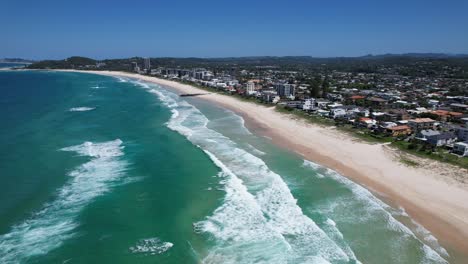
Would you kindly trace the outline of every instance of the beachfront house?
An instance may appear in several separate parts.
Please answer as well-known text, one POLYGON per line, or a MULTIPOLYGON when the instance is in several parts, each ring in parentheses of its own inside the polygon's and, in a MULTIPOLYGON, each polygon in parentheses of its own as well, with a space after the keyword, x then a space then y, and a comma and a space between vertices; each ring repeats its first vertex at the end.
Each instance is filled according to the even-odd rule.
POLYGON ((454 144, 452 151, 454 153, 460 155, 464 157, 468 157, 468 142, 458 142, 454 144))
POLYGON ((364 127, 369 128, 373 127, 377 125, 377 121, 370 118, 364 117, 362 117, 358 119, 358 125, 364 127))
POLYGON ((417 132, 423 130, 431 129, 434 127, 435 121, 435 120, 428 118, 418 118, 414 119, 408 120, 408 125, 412 130, 413 131, 417 132))
POLYGON ((387 128, 387 133, 394 137, 405 136, 411 134, 411 129, 409 126, 405 125, 402 125, 398 126, 392 126, 387 128))
POLYGON ((308 99, 304 100, 302 107, 303 110, 306 111, 311 111, 316 109, 315 104, 315 99, 313 98, 308 99))
POLYGON ((319 116, 323 116, 324 117, 329 116, 330 112, 330 111, 322 109, 318 109, 316 112, 319 116))
POLYGON ((334 119, 338 118, 342 118, 346 116, 347 114, 346 110, 342 108, 335 108, 330 110, 330 117, 334 118, 334 119))
POLYGON ((451 145, 456 142, 457 138, 455 134, 451 132, 441 132, 429 129, 430 130, 422 130, 417 133, 416 138, 433 146, 438 147, 442 146, 451 145))
POLYGON ((272 103, 277 103, 280 99, 281 98, 277 95, 276 91, 263 91, 260 97, 263 102, 272 103))
POLYGON ((330 104, 330 101, 322 99, 317 99, 316 102, 317 107, 321 109, 326 109, 328 104, 330 104))
POLYGON ((460 126, 455 128, 455 132, 457 136, 460 141, 468 141, 468 127, 464 127, 460 126))
POLYGON ((288 101, 284 102, 278 104, 280 105, 283 105, 289 108, 299 108, 299 110, 302 106, 303 102, 301 101, 288 101))

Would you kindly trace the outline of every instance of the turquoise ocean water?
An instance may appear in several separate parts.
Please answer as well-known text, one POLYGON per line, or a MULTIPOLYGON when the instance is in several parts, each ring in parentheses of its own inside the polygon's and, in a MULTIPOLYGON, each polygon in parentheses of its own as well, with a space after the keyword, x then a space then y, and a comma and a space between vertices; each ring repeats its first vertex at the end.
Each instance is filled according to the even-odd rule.
POLYGON ((268 139, 257 136, 244 127, 242 118, 233 113, 196 98, 181 98, 166 88, 135 80, 77 73, 24 71, 2 71, 0 75, 0 241, 0 263, 445 263, 452 258, 429 232, 409 219, 403 209, 390 207, 365 189, 331 170, 276 147, 268 139))

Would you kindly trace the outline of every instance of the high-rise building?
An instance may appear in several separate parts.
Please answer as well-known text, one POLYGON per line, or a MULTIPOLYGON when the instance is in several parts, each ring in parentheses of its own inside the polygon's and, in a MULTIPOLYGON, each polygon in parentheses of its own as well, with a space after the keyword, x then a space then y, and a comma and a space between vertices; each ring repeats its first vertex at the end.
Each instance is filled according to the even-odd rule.
POLYGON ((133 71, 138 72, 139 72, 139 70, 138 63, 136 62, 131 62, 132 67, 133 71))
POLYGON ((151 63, 150 58, 144 58, 144 68, 148 71, 152 70, 151 69, 151 63))
POLYGON ((293 84, 287 84, 279 83, 275 85, 275 87, 279 96, 282 97, 287 97, 294 96, 295 94, 295 85, 293 84))
POLYGON ((249 81, 248 83, 247 81, 246 88, 246 93, 249 95, 253 94, 254 92, 255 94, 255 83, 253 81, 249 81))

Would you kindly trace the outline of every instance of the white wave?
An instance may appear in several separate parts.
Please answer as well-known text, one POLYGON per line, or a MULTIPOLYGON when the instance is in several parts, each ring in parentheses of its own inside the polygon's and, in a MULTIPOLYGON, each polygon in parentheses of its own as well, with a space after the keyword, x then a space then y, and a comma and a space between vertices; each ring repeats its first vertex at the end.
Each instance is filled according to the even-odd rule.
POLYGON ((98 85, 94 85, 96 86, 92 86, 91 89, 102 89, 105 88, 98 85))
POLYGON ((245 125, 245 121, 243 118, 232 111, 226 109, 222 109, 224 113, 226 113, 223 117, 210 120, 210 128, 215 128, 219 125, 218 124, 222 126, 222 125, 229 124, 232 131, 232 124, 237 122, 238 126, 235 126, 235 132, 245 135, 252 135, 252 134, 247 128, 245 125))
POLYGON ((246 145, 249 151, 250 150, 253 154, 258 155, 262 156, 267 154, 266 153, 262 151, 259 150, 250 144, 246 143, 246 145))
POLYGON ((310 161, 306 160, 304 160, 303 165, 303 167, 309 167, 316 170, 321 168, 323 167, 319 165, 310 161))
POLYGON ((129 80, 127 78, 119 77, 116 76, 115 79, 116 77, 119 81, 120 82, 128 82, 129 80))
POLYGON ((306 167, 314 169, 314 170, 316 174, 314 175, 318 178, 325 178, 325 177, 321 172, 320 174, 317 170, 321 168, 321 166, 312 162, 305 160, 304 161, 302 166, 308 168, 306 167))
POLYGON ((142 253, 152 255, 156 255, 161 254, 169 250, 173 245, 172 243, 168 242, 164 242, 159 239, 160 238, 154 237, 156 238, 151 238, 143 239, 139 240, 135 246, 130 247, 130 251, 133 253, 142 253))
POLYGON ((91 111, 95 109, 95 107, 73 107, 75 108, 70 108, 69 111, 72 112, 76 112, 91 111))
POLYGON ((76 219, 80 211, 97 197, 109 191, 112 186, 119 184, 121 179, 124 175, 128 165, 126 161, 122 160, 123 151, 122 140, 117 140, 101 143, 86 142, 80 145, 60 149, 64 151, 72 151, 84 156, 90 157, 89 161, 76 168, 69 173, 71 180, 58 191, 54 200, 46 204, 41 211, 37 212, 30 218, 20 224, 13 226, 9 232, 0 236, 0 263, 24 263, 31 257, 45 254, 61 245, 66 240, 74 236, 74 231, 79 225, 76 219))
POLYGON ((151 88, 150 84, 145 82, 141 80, 135 80, 137 81, 132 81, 132 83, 133 83, 142 87, 142 88, 149 89, 151 88))
POLYGON ((223 205, 216 209, 213 215, 195 225, 197 231, 209 234, 215 239, 216 245, 205 259, 205 263, 280 263, 291 262, 306 263, 319 260, 323 262, 350 261, 351 258, 314 223, 312 219, 304 215, 287 186, 280 176, 270 170, 262 160, 240 148, 233 141, 217 132, 207 128, 209 120, 196 108, 184 101, 179 100, 176 95, 163 90, 154 89, 150 92, 155 93, 174 113, 167 125, 172 129, 184 135, 194 144, 202 148, 222 171, 223 182, 226 194, 223 205))
MULTIPOLYGON (((389 229, 400 233, 401 235, 400 239, 411 238, 421 243, 421 248, 425 255, 427 261, 434 261, 437 263, 448 263, 440 254, 448 256, 447 251, 437 243, 437 240, 428 235, 429 231, 425 230, 427 232, 425 235, 427 239, 422 240, 409 228, 394 217, 395 216, 407 216, 406 212, 401 208, 395 209, 393 208, 376 197, 369 191, 363 187, 349 179, 341 175, 337 172, 307 160, 304 160, 303 167, 308 167, 313 169, 315 173, 328 177, 336 181, 341 183, 345 186, 353 193, 354 197, 362 202, 366 205, 367 215, 362 215, 358 218, 352 217, 351 221, 365 221, 369 218, 375 217, 378 215, 384 217, 389 229), (425 243, 430 243, 431 247, 425 243)), ((345 203, 349 205, 349 199, 346 201, 339 200, 331 204, 326 205, 329 209, 330 212, 341 210, 335 207, 345 203)), ((416 224, 412 219, 410 220, 416 224)))
MULTIPOLYGON (((212 216, 210 216, 204 221, 195 224, 196 231, 210 233, 218 240, 219 245, 205 258, 205 263, 214 263, 222 259, 224 263, 229 263, 229 258, 232 261, 236 259, 236 254, 241 254, 256 259, 264 259, 270 261, 286 261, 284 252, 291 251, 291 246, 280 233, 276 232, 273 226, 268 222, 263 213, 254 196, 248 192, 247 188, 242 184, 242 180, 238 178, 220 161, 212 154, 207 151, 205 151, 213 161, 222 171, 219 175, 226 178, 223 182, 225 186, 226 195, 222 206, 216 209, 212 216), (241 250, 241 252, 237 252, 233 249, 241 250), (269 250, 272 250, 268 254, 264 254, 269 250)), ((244 257, 242 261, 247 261, 244 257)))
POLYGON ((357 259, 357 258, 351 248, 345 240, 343 235, 337 226, 337 225, 332 219, 328 218, 325 222, 326 226, 325 224, 324 230, 335 243, 340 246, 341 249, 346 252, 347 255, 352 259, 356 261, 356 263, 360 263, 357 259))
MULTIPOLYGON (((416 232, 422 236, 422 240, 426 242, 426 243, 432 247, 428 249, 433 248, 440 254, 446 257, 449 257, 449 254, 446 249, 442 247, 439 243, 437 238, 430 233, 430 231, 425 228, 420 224, 410 218, 410 219, 412 223, 415 227, 416 228, 416 232)), ((406 213, 405 211, 406 216, 409 217, 406 213)))

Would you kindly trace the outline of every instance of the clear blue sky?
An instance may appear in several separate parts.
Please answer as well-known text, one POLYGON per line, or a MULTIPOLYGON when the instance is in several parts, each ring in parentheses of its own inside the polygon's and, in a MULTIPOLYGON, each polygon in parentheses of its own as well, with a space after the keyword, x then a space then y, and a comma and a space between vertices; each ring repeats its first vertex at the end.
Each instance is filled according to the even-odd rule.
POLYGON ((369 54, 421 52, 468 53, 468 0, 356 0, 287 0, 283 1, 225 0, 208 1, 156 0, 109 1, 97 0, 0 0, 0 57, 18 57, 38 59, 52 58, 57 59, 75 55, 89 56, 95 58, 114 58, 136 56, 212 57, 229 56, 289 55, 334 56, 357 56, 369 54))

